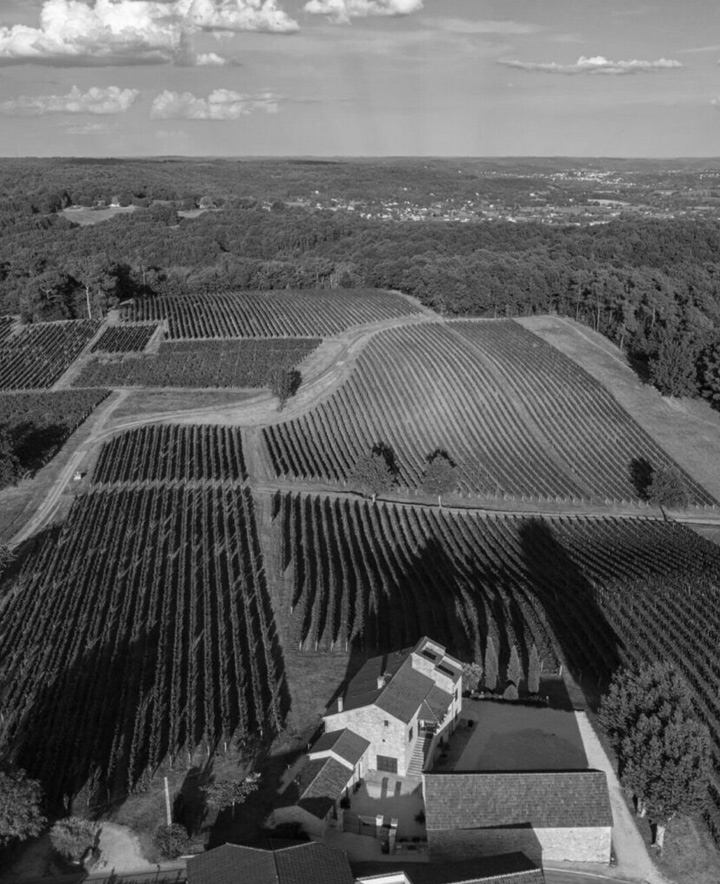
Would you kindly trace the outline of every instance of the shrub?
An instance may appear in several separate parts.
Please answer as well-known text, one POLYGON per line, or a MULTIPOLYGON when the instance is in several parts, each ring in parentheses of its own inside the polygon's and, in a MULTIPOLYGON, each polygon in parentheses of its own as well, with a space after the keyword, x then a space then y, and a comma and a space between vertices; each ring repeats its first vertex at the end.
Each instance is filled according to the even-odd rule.
POLYGON ((505 689, 503 695, 503 699, 508 700, 514 701, 518 700, 518 689, 514 683, 510 682, 505 689))
POLYGON ((77 817, 71 817, 58 821, 54 824, 50 832, 51 843, 56 851, 65 858, 75 862, 80 862, 87 849, 94 847, 100 828, 99 824, 93 821, 77 817))
POLYGON ((157 829, 154 838, 154 842, 158 851, 164 859, 174 859, 186 852, 189 846, 189 837, 187 831, 184 826, 174 823, 174 824, 161 826, 157 829))

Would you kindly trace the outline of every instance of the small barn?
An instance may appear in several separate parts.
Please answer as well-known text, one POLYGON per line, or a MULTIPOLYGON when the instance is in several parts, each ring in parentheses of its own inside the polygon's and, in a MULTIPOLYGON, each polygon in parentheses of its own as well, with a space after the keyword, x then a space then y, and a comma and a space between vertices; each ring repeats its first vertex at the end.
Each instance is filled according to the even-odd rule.
POLYGON ((427 773, 423 775, 428 845, 432 858, 459 858, 521 851, 536 862, 565 861, 609 864, 611 856, 612 815, 605 772, 590 769, 577 771, 473 772, 427 773))

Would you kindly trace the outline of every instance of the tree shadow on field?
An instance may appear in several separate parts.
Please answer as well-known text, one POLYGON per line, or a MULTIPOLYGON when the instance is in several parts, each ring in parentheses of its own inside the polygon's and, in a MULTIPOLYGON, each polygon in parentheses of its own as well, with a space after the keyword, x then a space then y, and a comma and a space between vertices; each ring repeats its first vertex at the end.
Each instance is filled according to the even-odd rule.
POLYGON ((506 671, 513 644, 518 649, 526 673, 531 647, 535 642, 541 652, 547 642, 530 624, 518 593, 517 581, 510 570, 506 571, 468 552, 451 551, 439 536, 430 535, 414 555, 403 557, 402 551, 397 552, 395 582, 382 581, 379 574, 373 574, 374 562, 369 564, 367 582, 362 590, 366 595, 364 630, 351 644, 351 654, 343 684, 331 699, 333 704, 370 657, 379 656, 379 675, 398 650, 414 646, 424 635, 445 646, 449 653, 463 661, 482 661, 489 635, 493 638, 498 654, 501 676, 506 671), (371 596, 372 583, 383 588, 371 596))
POLYGON ((630 479, 640 499, 647 500, 649 495, 649 491, 655 471, 655 469, 651 462, 645 457, 637 457, 632 460, 629 467, 630 479))
MULTIPOLYGON (((528 575, 527 590, 535 595, 543 610, 562 656, 572 673, 593 700, 605 686, 621 663, 622 643, 598 603, 595 589, 572 558, 548 522, 536 518, 525 521, 519 531, 525 569, 528 575)), ((605 554, 598 543, 598 555, 605 554)))
POLYGON ((22 470, 35 472, 43 466, 50 459, 66 440, 70 433, 68 426, 62 423, 42 424, 27 421, 12 426, 10 433, 14 451, 19 461, 22 470))

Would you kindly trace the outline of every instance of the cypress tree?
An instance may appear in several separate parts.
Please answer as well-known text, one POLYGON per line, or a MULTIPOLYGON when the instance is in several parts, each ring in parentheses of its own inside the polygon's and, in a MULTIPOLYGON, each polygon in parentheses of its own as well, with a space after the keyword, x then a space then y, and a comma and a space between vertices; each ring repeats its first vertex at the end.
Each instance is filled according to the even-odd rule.
POLYGON ((489 635, 486 647, 484 665, 484 680, 486 688, 491 691, 495 691, 497 687, 498 675, 498 655, 492 637, 489 635))
POLYGON ((510 659, 507 670, 507 679, 519 688, 520 683, 524 676, 522 664, 515 644, 513 644, 510 659))
POLYGON ((538 694, 540 686, 540 660, 538 650, 534 643, 531 649, 529 660, 528 679, 528 689, 531 694, 538 694))

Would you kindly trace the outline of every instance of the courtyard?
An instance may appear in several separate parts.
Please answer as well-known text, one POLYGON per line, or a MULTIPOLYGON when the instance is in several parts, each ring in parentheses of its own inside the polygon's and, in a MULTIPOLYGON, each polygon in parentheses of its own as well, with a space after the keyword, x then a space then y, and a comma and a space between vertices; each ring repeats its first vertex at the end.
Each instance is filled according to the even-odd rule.
POLYGON ((432 768, 435 772, 452 771, 545 771, 587 769, 588 763, 574 711, 547 707, 537 707, 465 698, 458 727, 448 743, 437 756, 432 768))

